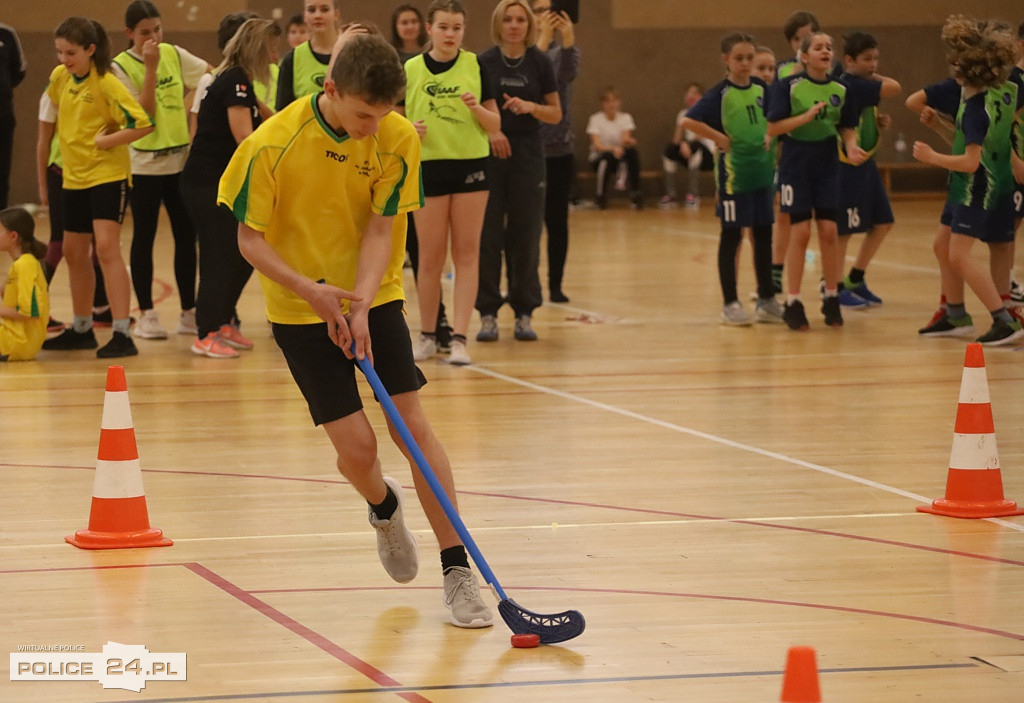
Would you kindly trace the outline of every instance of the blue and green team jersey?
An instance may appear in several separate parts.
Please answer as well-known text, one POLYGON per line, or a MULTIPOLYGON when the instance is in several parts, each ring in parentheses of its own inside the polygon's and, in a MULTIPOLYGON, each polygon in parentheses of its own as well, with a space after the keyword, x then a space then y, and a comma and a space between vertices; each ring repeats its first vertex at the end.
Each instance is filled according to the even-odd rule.
POLYGON ((825 104, 812 121, 789 132, 786 138, 801 142, 820 142, 838 137, 838 128, 853 128, 857 126, 858 116, 852 102, 847 100, 848 87, 831 77, 821 82, 813 79, 804 72, 777 81, 771 86, 768 108, 768 122, 776 122, 806 112, 819 102, 825 104))
POLYGON ((795 74, 803 71, 803 65, 795 58, 776 63, 776 80, 780 79, 784 79, 795 74))
POLYGON ((768 86, 758 78, 751 78, 749 85, 741 87, 725 79, 704 93, 703 97, 687 112, 687 116, 727 135, 731 141, 729 151, 719 154, 715 164, 717 183, 721 184, 726 194, 746 193, 771 186, 774 178, 774 152, 765 149, 765 137, 767 126, 765 108, 768 86))
MULTIPOLYGON (((1024 160, 1024 113, 1020 113, 1014 123, 1012 137, 1012 145, 1016 152, 1017 156, 1024 160)), ((1011 80, 1015 81, 1018 83, 1024 83, 1024 70, 1019 67, 1015 67, 1011 72, 1011 80)))
POLYGON ((961 102, 956 115, 952 155, 964 155, 967 144, 980 144, 982 148, 981 163, 973 173, 953 171, 950 175, 949 198, 953 203, 990 210, 1012 193, 1015 187, 1010 156, 1011 136, 1016 120, 1015 112, 1024 104, 1024 90, 1019 82, 1011 80, 961 102))
MULTIPOLYGON (((878 106, 881 96, 881 81, 874 80, 850 74, 845 73, 839 78, 847 87, 849 92, 847 98, 854 103, 858 117, 857 134, 858 145, 868 153, 869 157, 873 157, 879 146, 880 140, 880 133, 877 122, 878 106)), ((839 157, 842 162, 850 163, 841 144, 839 150, 839 157)))

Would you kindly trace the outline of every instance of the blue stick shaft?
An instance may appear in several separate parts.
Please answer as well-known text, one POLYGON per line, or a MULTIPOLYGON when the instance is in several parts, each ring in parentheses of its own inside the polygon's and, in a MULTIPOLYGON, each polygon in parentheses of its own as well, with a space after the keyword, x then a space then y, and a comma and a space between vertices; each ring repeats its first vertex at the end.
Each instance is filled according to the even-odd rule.
POLYGON ((502 601, 509 600, 498 581, 435 474, 407 426, 368 358, 361 360, 357 358, 356 362, 368 381, 389 418, 398 431, 415 462, 421 474, 428 483, 435 496, 466 547, 487 583, 491 584, 502 601))

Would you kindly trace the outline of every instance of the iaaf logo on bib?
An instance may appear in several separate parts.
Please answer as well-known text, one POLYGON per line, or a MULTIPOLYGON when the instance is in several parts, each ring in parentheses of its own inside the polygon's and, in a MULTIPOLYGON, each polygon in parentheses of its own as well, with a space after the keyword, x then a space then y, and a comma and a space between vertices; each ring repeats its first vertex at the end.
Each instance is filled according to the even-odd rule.
POLYGON ((445 86, 440 83, 429 83, 424 86, 424 92, 433 97, 442 97, 447 96, 452 97, 460 94, 460 86, 445 86))
POLYGON ((130 645, 108 642, 101 653, 85 653, 82 646, 19 646, 19 652, 10 654, 10 681, 98 681, 104 689, 120 689, 141 692, 149 680, 160 681, 186 681, 186 653, 151 653, 144 645, 130 645))

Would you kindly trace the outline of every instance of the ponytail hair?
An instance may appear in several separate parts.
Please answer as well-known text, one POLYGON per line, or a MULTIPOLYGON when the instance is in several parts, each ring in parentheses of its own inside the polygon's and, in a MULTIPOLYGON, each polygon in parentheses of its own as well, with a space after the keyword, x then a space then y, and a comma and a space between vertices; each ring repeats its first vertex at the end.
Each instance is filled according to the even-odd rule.
POLYGON ((71 43, 87 49, 90 45, 95 47, 92 60, 98 74, 102 76, 109 70, 111 63, 111 53, 109 39, 105 30, 99 22, 81 17, 68 17, 56 29, 53 35, 57 38, 62 38, 71 43))
POLYGON ((43 260, 47 252, 47 245, 35 239, 34 234, 35 223, 33 217, 22 207, 12 207, 0 211, 0 223, 7 229, 17 234, 22 253, 31 253, 36 259, 43 260))

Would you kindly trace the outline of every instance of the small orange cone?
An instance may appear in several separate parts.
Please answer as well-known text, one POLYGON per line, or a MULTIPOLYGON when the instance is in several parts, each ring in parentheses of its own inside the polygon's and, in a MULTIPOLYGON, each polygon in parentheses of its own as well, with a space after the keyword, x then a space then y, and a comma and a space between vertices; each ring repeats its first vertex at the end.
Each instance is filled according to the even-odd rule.
POLYGON ((989 518, 1024 514, 1024 510, 1018 509, 1016 502, 1005 500, 997 449, 994 424, 982 347, 981 343, 971 343, 967 345, 946 488, 945 497, 934 501, 930 506, 918 506, 917 511, 959 518, 989 518))
POLYGON ((88 528, 65 537, 68 543, 84 549, 105 549, 168 546, 174 543, 158 529, 150 527, 138 453, 132 421, 123 366, 109 366, 108 370, 90 518, 88 528))
POLYGON ((815 651, 812 647, 804 646, 792 646, 788 651, 782 691, 780 699, 781 703, 821 703, 821 697, 819 685, 815 651))

